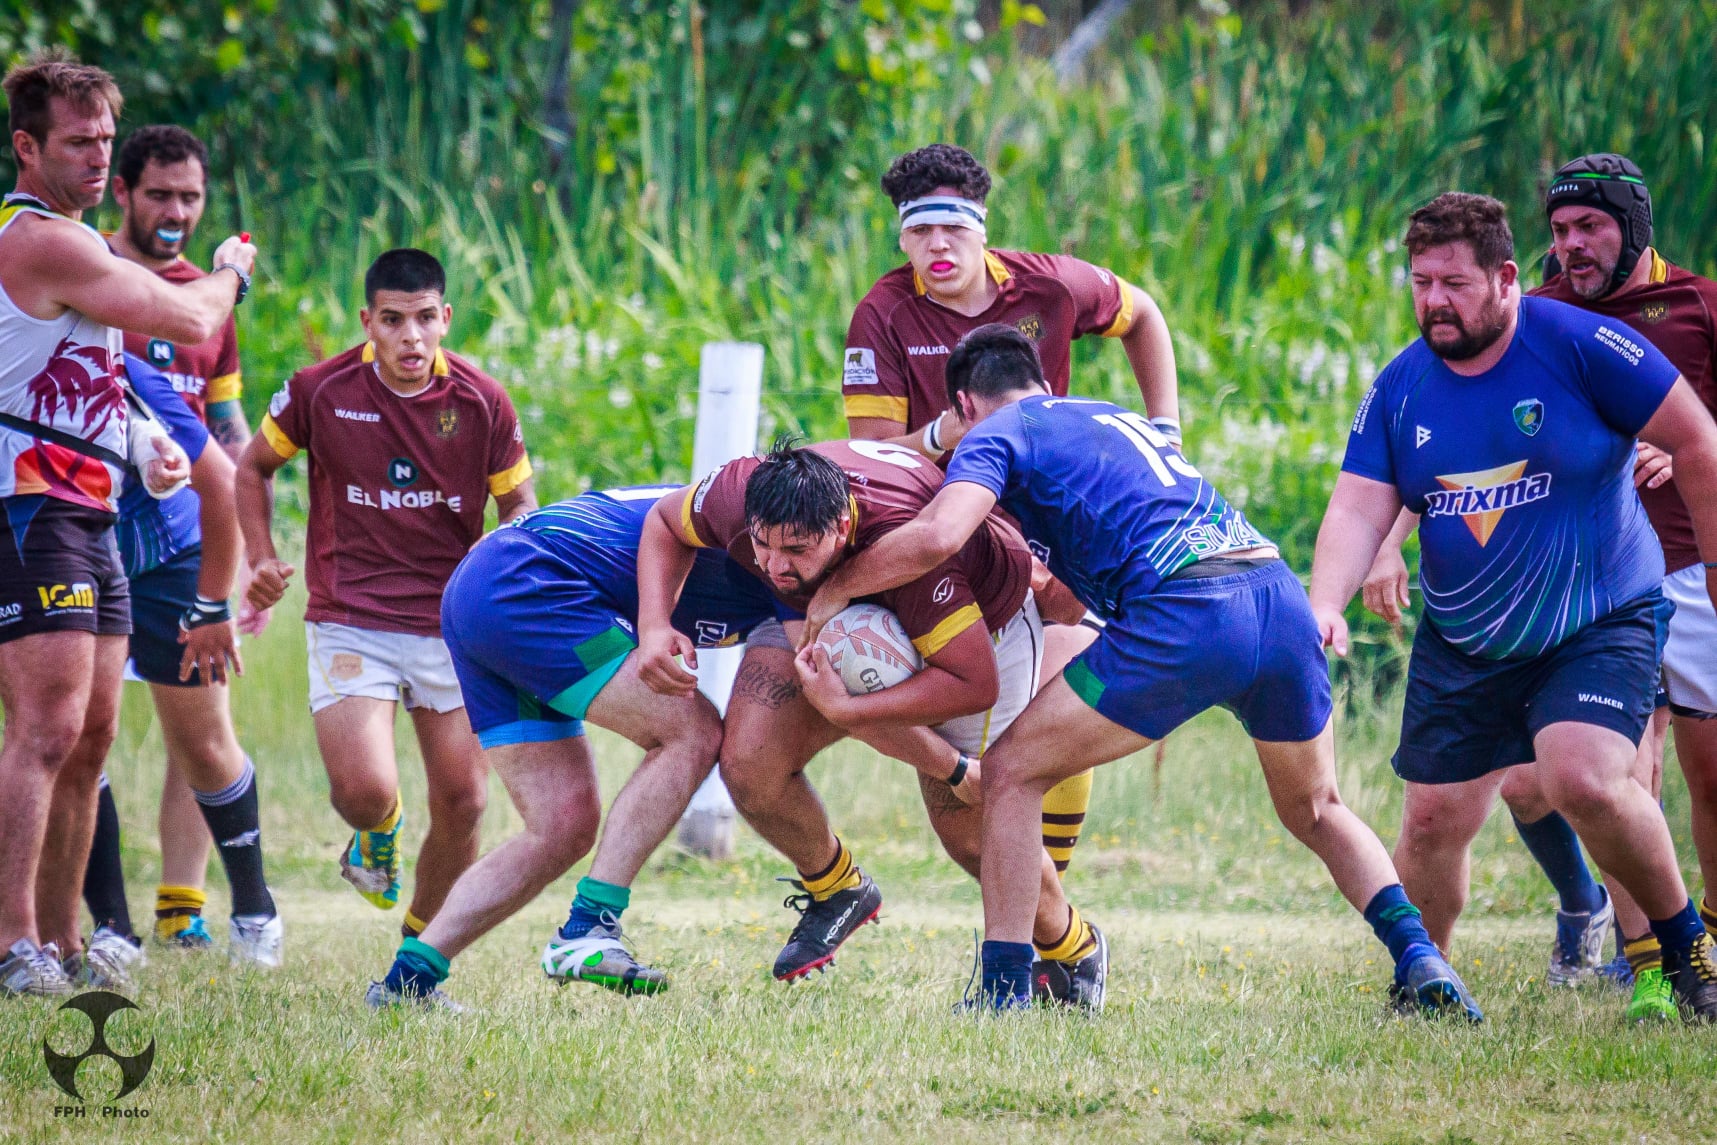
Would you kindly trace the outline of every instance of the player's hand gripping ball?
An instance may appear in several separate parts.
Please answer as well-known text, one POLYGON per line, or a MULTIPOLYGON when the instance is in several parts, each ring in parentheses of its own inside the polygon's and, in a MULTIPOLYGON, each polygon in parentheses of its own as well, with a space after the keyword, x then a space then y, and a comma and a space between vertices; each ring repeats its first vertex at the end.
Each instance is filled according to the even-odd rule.
POLYGON ((855 603, 836 615, 819 633, 816 641, 827 650, 831 667, 843 680, 849 695, 863 695, 901 684, 923 668, 923 661, 896 615, 879 605, 855 603))

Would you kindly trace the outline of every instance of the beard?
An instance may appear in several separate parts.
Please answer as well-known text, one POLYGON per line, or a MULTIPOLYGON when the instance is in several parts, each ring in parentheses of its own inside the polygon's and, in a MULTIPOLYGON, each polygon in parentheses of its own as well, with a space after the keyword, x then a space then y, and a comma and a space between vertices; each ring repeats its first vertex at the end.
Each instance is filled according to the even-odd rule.
POLYGON ((1569 287, 1584 301, 1594 301, 1605 296, 1611 289, 1616 264, 1613 260, 1607 265, 1601 260, 1593 259, 1591 268, 1582 271, 1582 276, 1589 277, 1594 275, 1597 277, 1585 285, 1564 267, 1569 287))
POLYGON ((1485 304, 1470 328, 1453 308, 1446 307, 1428 311, 1419 322, 1421 334, 1428 347, 1440 358, 1446 361, 1464 361, 1474 358, 1495 344, 1507 328, 1507 317, 1499 295, 1493 295, 1485 304), (1449 323, 1459 332, 1454 338, 1433 338, 1432 330, 1435 323, 1449 323))
POLYGON ((133 247, 153 259, 173 259, 182 250, 185 240, 189 238, 189 228, 186 228, 180 243, 170 245, 162 242, 156 234, 154 229, 145 229, 137 219, 131 218, 126 221, 127 235, 133 247))

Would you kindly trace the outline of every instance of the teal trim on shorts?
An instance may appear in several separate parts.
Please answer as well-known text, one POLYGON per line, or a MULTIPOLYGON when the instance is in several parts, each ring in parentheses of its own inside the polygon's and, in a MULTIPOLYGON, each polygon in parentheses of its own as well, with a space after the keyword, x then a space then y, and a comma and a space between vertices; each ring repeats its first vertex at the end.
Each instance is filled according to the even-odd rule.
POLYGON ((1106 684, 1095 676, 1081 658, 1075 660, 1067 666, 1063 674, 1065 680, 1079 698, 1094 710, 1098 710, 1099 703, 1106 689, 1106 684))
MULTIPOLYGON (((578 720, 584 720, 589 707, 599 693, 619 671, 633 647, 628 644, 620 654, 591 670, 584 678, 548 701, 549 706, 558 712, 578 720)), ((599 637, 580 647, 581 656, 583 649, 603 638, 599 637)))
POLYGON ((521 720, 491 728, 478 733, 480 746, 486 750, 500 747, 531 743, 546 743, 581 737, 585 734, 582 721, 576 718, 569 721, 563 720, 546 721, 532 720, 521 720))
MULTIPOLYGON (((617 625, 615 625, 575 646, 573 651, 587 672, 594 673, 602 669, 606 669, 615 658, 621 658, 636 647, 636 641, 632 634, 617 625)), ((571 713, 582 719, 582 711, 571 713)))

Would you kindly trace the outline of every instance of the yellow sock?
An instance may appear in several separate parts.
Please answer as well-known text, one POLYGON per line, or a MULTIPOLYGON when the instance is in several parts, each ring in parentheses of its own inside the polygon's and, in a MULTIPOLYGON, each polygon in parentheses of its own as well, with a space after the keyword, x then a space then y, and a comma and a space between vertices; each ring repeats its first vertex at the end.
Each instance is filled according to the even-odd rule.
POLYGON ((404 917, 401 929, 403 937, 414 938, 420 937, 427 924, 426 920, 421 919, 408 909, 404 917))
POLYGON ((1649 932, 1642 937, 1624 942, 1623 952, 1636 976, 1647 969, 1662 969, 1662 951, 1658 940, 1654 934, 1649 932))
POLYGON ((1093 772, 1089 770, 1059 782, 1046 793, 1042 806, 1042 840, 1052 859, 1058 874, 1064 874, 1070 863, 1073 851, 1077 844, 1089 804, 1093 781, 1093 772))
POLYGON ((199 915, 206 903, 207 897, 204 891, 196 887, 163 885, 157 887, 156 918, 155 927, 157 938, 164 941, 172 938, 185 928, 187 917, 199 915))
POLYGON ((1712 906, 1708 891, 1702 895, 1699 907, 1699 913, 1708 933, 1717 939, 1717 909, 1712 906))
POLYGON ((367 833, 389 833, 397 829, 403 814, 403 804, 401 796, 397 792, 394 807, 383 821, 375 827, 364 829, 367 833))
POLYGON ((824 901, 836 893, 857 887, 861 880, 860 872, 844 843, 836 837, 837 853, 830 865, 821 874, 806 876, 801 871, 801 882, 816 902, 824 901))
POLYGON ((1034 945, 1040 958, 1046 961, 1073 963, 1086 956, 1095 946, 1095 939, 1090 927, 1083 919, 1076 907, 1069 905, 1070 915, 1067 929, 1059 940, 1049 945, 1034 945))

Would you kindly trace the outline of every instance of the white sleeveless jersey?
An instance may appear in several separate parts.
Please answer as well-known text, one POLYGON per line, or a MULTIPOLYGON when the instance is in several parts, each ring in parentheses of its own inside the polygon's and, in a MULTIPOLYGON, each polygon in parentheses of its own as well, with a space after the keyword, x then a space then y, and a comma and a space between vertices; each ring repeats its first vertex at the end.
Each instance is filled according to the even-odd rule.
MULTIPOLYGON (((123 456, 127 450, 127 410, 119 374, 122 364, 122 332, 73 311, 45 321, 21 311, 0 285, 0 412, 40 424, 104 447, 123 456)), ((124 472, 118 467, 0 425, 0 497, 42 494, 104 511, 115 511, 124 472)), ((0 210, 0 234, 24 212, 63 218, 34 203, 10 199, 0 210)))

